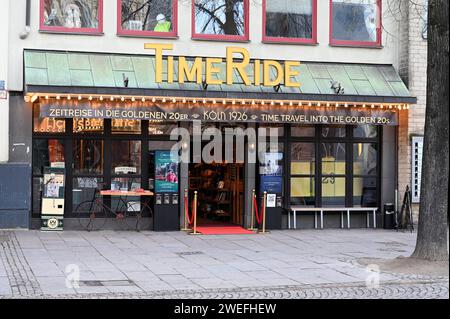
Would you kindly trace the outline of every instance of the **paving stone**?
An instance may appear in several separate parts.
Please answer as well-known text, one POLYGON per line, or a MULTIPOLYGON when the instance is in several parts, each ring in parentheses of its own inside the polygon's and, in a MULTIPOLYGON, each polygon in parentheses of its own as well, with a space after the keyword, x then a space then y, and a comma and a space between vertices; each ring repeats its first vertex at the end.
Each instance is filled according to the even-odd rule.
POLYGON ((368 274, 363 267, 356 262, 356 258, 390 258, 409 254, 414 248, 416 235, 380 230, 354 230, 350 231, 334 230, 324 230, 274 231, 267 235, 237 236, 189 236, 181 232, 156 233, 152 232, 120 232, 112 231, 88 232, 68 231, 53 233, 46 233, 38 231, 0 231, 1 238, 7 238, 1 243, 0 256, 0 298, 217 298, 430 298, 448 298, 448 277, 437 277, 380 273, 380 287, 368 289, 364 284, 368 274), (118 286, 82 287, 73 289, 65 287, 65 269, 70 263, 79 266, 81 280, 126 281, 118 286), (200 252, 200 254, 182 254, 190 252, 200 252))

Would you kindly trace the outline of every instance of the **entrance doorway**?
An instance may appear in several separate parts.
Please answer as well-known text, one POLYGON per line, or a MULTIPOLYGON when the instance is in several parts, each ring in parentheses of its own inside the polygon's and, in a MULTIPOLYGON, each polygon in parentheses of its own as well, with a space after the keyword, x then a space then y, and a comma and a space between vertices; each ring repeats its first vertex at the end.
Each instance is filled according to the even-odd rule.
POLYGON ((244 164, 240 163, 203 163, 194 163, 189 165, 189 186, 191 203, 194 195, 194 191, 198 192, 198 203, 197 210, 198 222, 199 226, 232 224, 242 226, 243 222, 244 192, 244 164))

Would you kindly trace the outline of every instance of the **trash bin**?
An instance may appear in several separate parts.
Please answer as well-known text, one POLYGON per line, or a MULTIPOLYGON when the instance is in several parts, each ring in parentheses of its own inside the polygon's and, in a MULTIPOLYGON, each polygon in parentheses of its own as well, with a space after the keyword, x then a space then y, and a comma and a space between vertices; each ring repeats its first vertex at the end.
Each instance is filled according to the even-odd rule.
POLYGON ((395 222, 395 205, 392 203, 386 203, 384 206, 384 229, 394 229, 396 223, 395 222))

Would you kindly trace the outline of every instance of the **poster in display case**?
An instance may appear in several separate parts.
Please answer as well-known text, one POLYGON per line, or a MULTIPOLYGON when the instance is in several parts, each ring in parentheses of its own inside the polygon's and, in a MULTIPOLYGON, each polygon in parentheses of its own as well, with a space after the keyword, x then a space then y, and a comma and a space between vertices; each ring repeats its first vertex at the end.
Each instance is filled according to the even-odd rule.
POLYGON ((179 173, 178 155, 176 152, 168 151, 155 151, 155 189, 156 193, 178 193, 179 173))

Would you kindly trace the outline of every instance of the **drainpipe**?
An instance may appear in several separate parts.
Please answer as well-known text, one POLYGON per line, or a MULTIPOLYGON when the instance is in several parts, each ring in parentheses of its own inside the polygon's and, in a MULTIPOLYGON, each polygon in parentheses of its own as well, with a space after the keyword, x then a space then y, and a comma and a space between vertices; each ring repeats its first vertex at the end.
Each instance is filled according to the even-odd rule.
POLYGON ((19 38, 23 40, 27 38, 30 33, 31 30, 30 25, 30 10, 31 0, 26 0, 26 4, 25 21, 25 26, 23 31, 19 33, 19 38))

